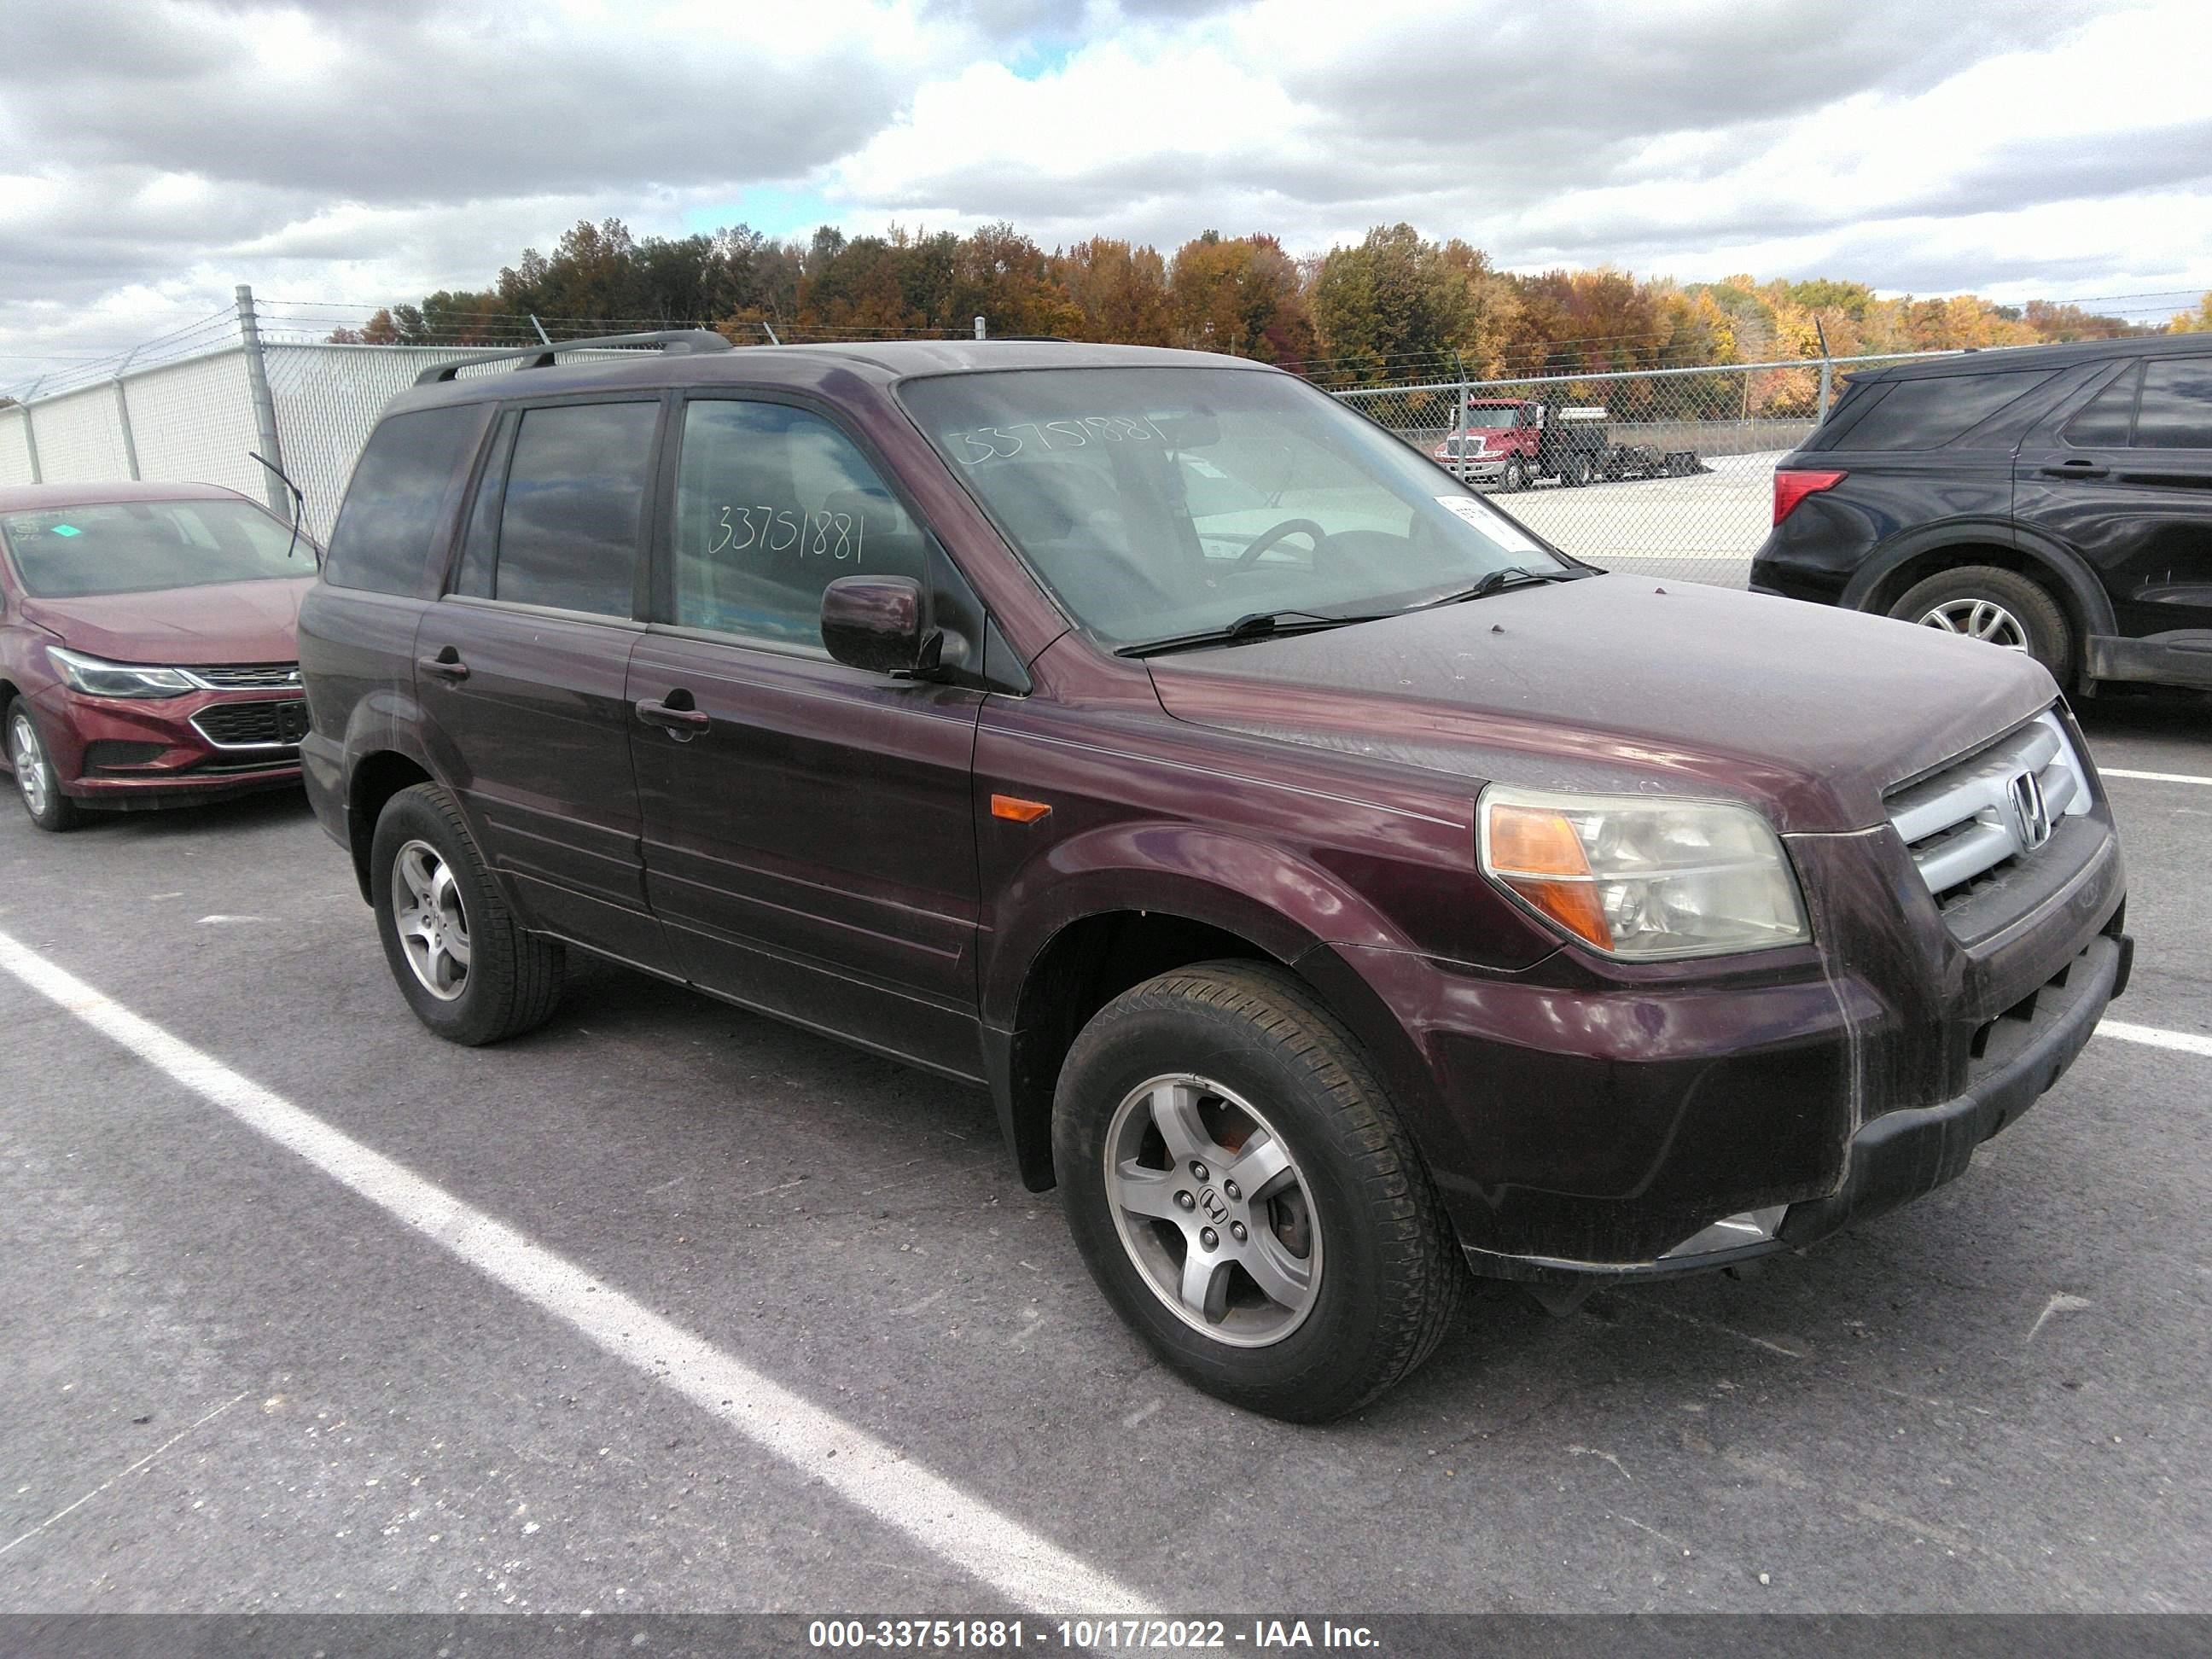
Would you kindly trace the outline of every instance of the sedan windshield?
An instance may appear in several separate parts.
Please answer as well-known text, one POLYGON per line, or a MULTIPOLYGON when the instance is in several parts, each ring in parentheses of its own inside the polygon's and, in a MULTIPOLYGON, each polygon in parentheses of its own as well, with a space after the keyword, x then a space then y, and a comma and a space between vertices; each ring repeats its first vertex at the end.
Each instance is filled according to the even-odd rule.
POLYGON ((0 529, 27 592, 40 597, 65 599, 313 574, 313 551, 304 538, 293 549, 290 526, 244 501, 209 499, 112 502, 19 512, 0 516, 0 529))
POLYGON ((902 388, 909 411, 1035 573, 1085 628, 1110 645, 1141 644, 1225 627, 1255 614, 1295 611, 1318 617, 1379 614, 1461 593, 1489 572, 1516 568, 1539 574, 1566 568, 1515 523, 1406 445, 1328 397, 1288 376, 1240 369, 1109 368, 997 372, 917 380, 902 388))

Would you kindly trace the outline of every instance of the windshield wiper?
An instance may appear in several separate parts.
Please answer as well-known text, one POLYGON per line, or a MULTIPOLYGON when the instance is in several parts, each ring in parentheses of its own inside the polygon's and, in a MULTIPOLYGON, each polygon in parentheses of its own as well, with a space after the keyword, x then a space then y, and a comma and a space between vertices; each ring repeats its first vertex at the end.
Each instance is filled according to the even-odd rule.
POLYGON ((1517 565, 1488 571, 1469 586, 1419 602, 1413 609, 1425 609, 1444 605, 1482 599, 1510 587, 1578 580, 1587 573, 1571 568, 1551 572, 1534 571, 1517 565))
POLYGON ((1269 636, 1311 631, 1376 620, 1387 613, 1332 615, 1293 610, 1248 613, 1224 626, 1117 648, 1116 655, 1138 658, 1217 645, 1231 645, 1269 636))

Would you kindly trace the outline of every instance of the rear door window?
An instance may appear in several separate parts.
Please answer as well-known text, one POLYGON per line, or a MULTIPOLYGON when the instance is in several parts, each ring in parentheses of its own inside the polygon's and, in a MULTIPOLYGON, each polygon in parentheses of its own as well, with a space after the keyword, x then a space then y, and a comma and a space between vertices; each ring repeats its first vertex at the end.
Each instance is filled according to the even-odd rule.
POLYGON ((1848 430, 1839 432, 1832 447, 1856 450, 1909 450, 1940 448, 1954 442, 2051 379, 2049 372, 2011 371, 2003 373, 1952 375, 1891 382, 1887 395, 1869 405, 1848 430))
POLYGON ((450 501, 462 485, 489 411, 485 404, 459 404, 395 415, 383 421, 371 435, 346 493, 325 559, 324 579, 336 586, 399 594, 422 592, 427 566, 450 501))
POLYGON ((686 408, 677 493, 672 619, 678 624, 728 634, 757 643, 821 653, 819 618, 823 592, 835 578, 861 574, 923 577, 927 561, 922 532, 856 445, 823 417, 792 406, 763 402, 701 398, 686 408))
POLYGON ((2137 447, 2212 449, 2212 356, 2162 359, 2146 364, 2134 441, 2137 447))
POLYGON ((2067 426, 2063 435, 2069 445, 2083 447, 2125 446, 2129 442, 2140 379, 2140 368, 2131 368, 2100 392, 2067 426))
POLYGON ((637 562, 660 408, 658 401, 569 404, 526 410, 521 416, 506 477, 489 595, 499 601, 624 617, 632 616, 637 562))

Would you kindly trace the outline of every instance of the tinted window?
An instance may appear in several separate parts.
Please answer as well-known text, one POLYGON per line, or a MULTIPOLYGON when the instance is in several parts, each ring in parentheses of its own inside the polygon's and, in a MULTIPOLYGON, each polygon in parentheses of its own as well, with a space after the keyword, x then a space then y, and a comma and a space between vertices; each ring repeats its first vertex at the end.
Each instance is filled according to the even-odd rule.
POLYGON ((483 405, 456 405, 392 416, 378 425, 353 473, 331 539, 325 568, 325 580, 336 585, 397 593, 416 593, 450 493, 464 476, 489 411, 483 405))
POLYGON ((2063 436, 2069 444, 2079 447, 2116 447, 2128 444, 2140 375, 2139 368, 2130 368, 2104 390, 2069 423, 2063 436))
POLYGON ((148 591, 313 574, 313 550, 303 539, 295 547, 290 527, 244 501, 135 501, 43 509, 0 516, 0 524, 27 593, 41 597, 70 597, 148 591))
POLYGON ((2018 371, 1891 382, 1887 396, 1870 405, 1847 433, 1839 434, 1835 448, 1890 450, 1936 448, 1951 443, 2051 378, 2048 373, 2018 371))
POLYGON ((493 438, 465 529, 461 557, 451 587, 453 592, 483 598, 490 598, 507 462, 520 416, 511 411, 503 416, 493 438))
POLYGON ((2136 447, 2212 449, 2212 356, 2157 360, 2146 365, 2135 437, 2136 447))
POLYGON ((805 411, 780 404, 718 400, 693 402, 686 410, 678 495, 675 568, 675 621, 783 646, 821 650, 819 614, 823 591, 836 578, 859 574, 923 576, 924 544, 921 532, 855 446, 827 421, 805 411))
POLYGON ((538 408, 523 413, 507 473, 501 517, 492 596, 499 600, 628 617, 632 612, 637 549, 659 411, 658 403, 624 403, 538 408))

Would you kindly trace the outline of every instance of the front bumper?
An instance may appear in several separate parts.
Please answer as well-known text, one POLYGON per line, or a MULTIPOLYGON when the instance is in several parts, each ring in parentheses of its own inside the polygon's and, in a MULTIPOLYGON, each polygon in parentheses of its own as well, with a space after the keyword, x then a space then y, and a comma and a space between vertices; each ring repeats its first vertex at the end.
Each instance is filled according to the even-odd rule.
POLYGON ((295 783, 301 774, 297 742, 283 740, 305 724, 303 698, 264 690, 196 691, 169 698, 125 699, 89 696, 55 684, 34 696, 42 737, 64 794, 90 808, 130 809, 187 803, 295 783))
POLYGON ((1832 1194, 1726 1221, 1686 1243, 1711 1245, 1634 1263, 1603 1263, 1535 1256, 1505 1256, 1473 1248, 1467 1252, 1474 1269, 1491 1276, 1534 1280, 1657 1279, 1722 1268, 1823 1238, 1850 1224, 1917 1199, 1964 1174, 1976 1149, 2027 1112, 2063 1075, 2087 1043, 2109 1002, 2124 989, 2132 966, 2133 940, 2123 933, 2095 937, 2049 981, 1991 1024, 1963 1092, 1934 1106, 1888 1112, 1869 1121, 1850 1140, 1844 1180, 1832 1194), (1731 1242, 1723 1230, 1733 1224, 1743 1243, 1731 1242))

